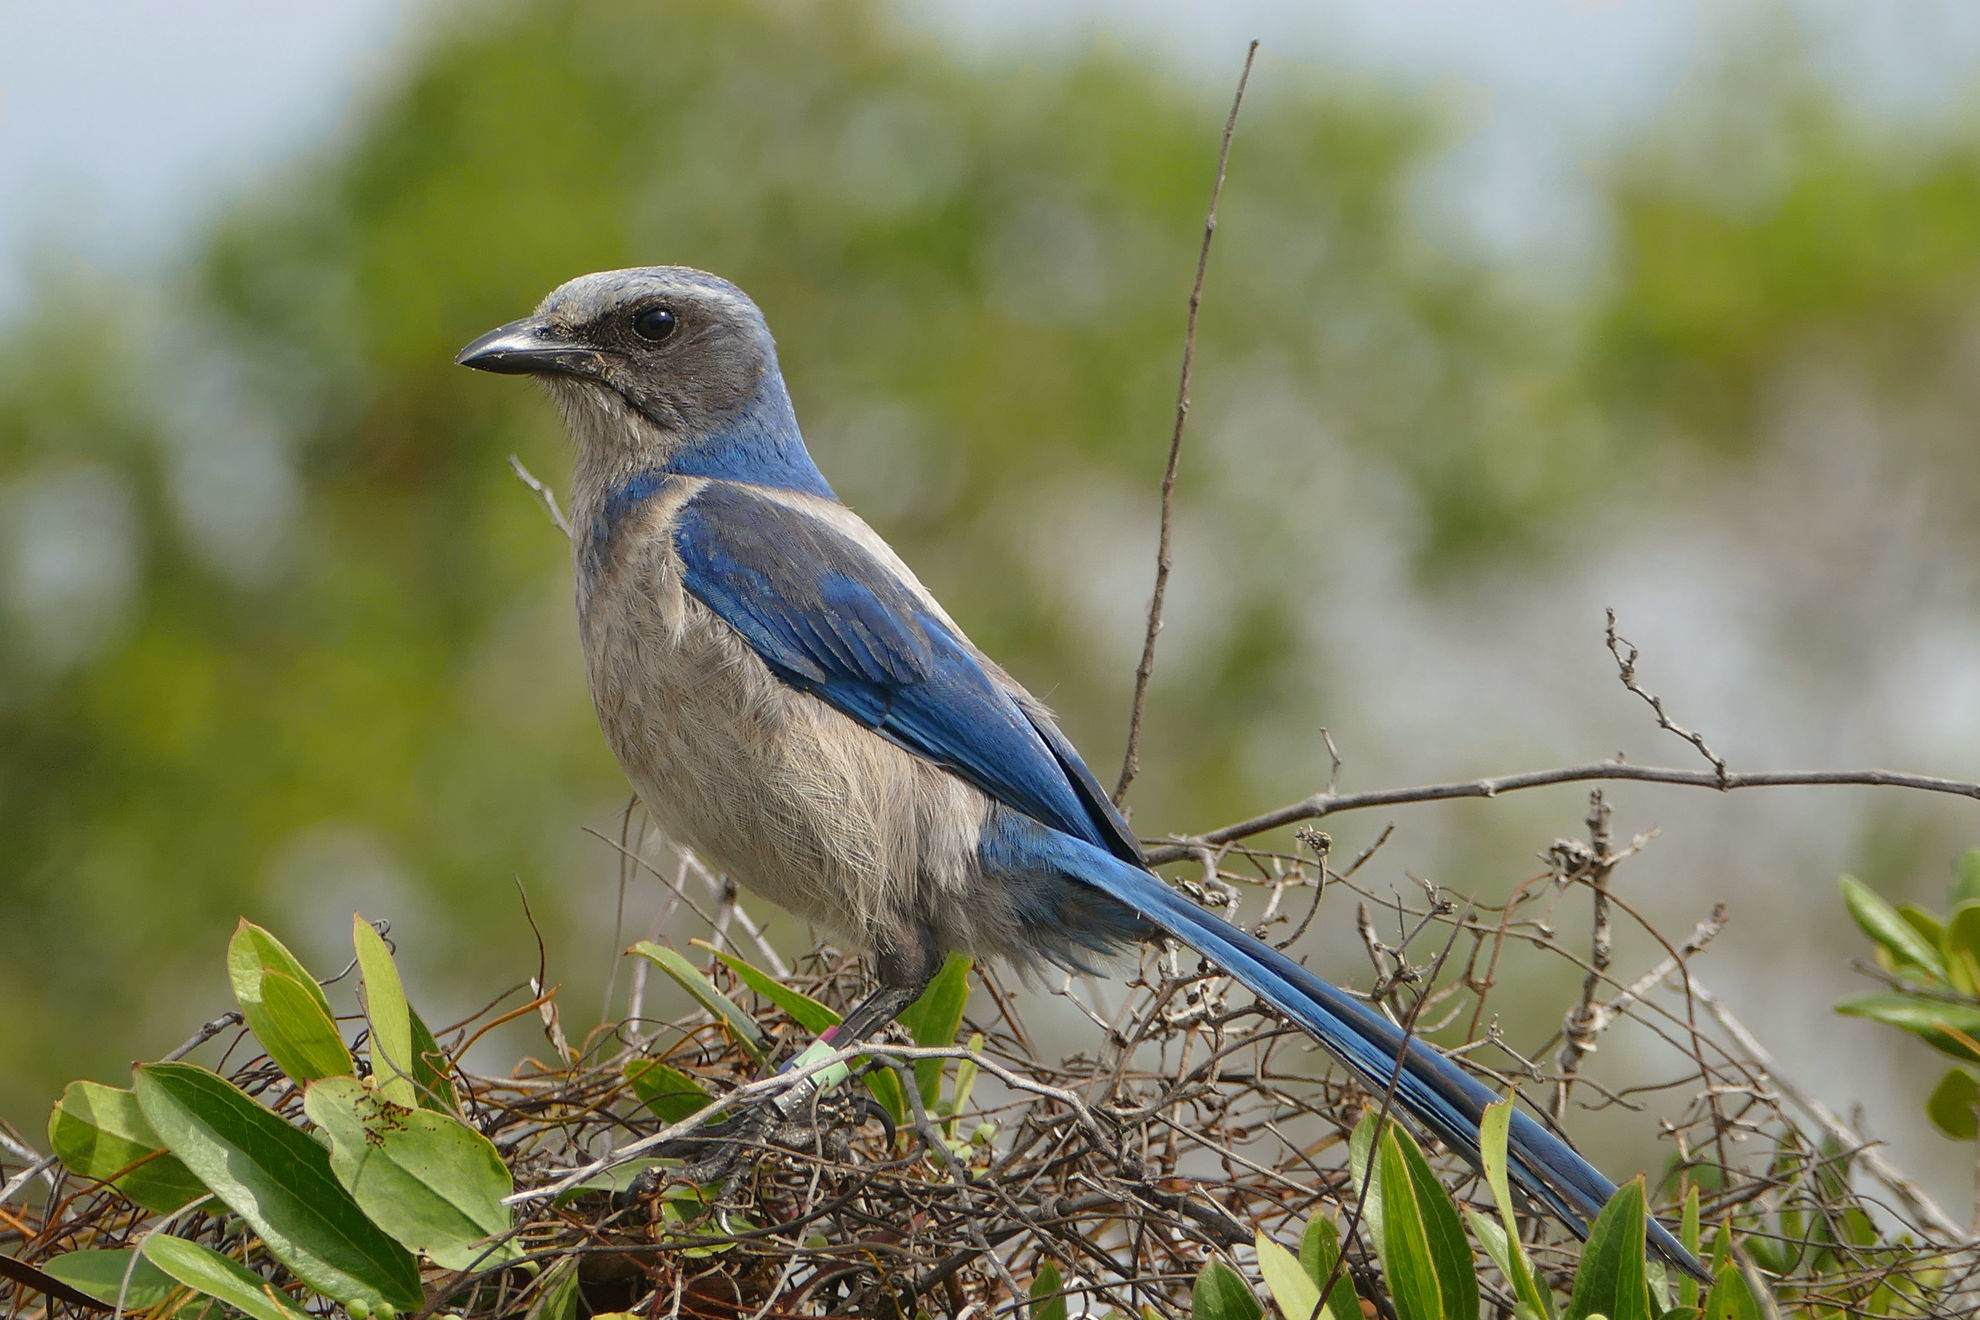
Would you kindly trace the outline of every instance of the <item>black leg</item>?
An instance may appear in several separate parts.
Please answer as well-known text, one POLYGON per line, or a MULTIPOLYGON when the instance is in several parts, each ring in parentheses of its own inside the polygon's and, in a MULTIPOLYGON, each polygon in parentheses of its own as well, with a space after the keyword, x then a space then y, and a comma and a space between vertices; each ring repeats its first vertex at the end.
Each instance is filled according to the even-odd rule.
MULTIPOLYGON (((923 931, 922 938, 906 949, 884 950, 878 957, 880 985, 849 1012, 839 1024, 827 1031, 809 1048, 785 1067, 800 1066, 827 1048, 836 1050, 865 1041, 885 1027, 923 994, 944 956, 929 933, 923 931)), ((810 1103, 819 1088, 811 1078, 781 1093, 773 1104, 778 1117, 786 1120, 810 1103)))

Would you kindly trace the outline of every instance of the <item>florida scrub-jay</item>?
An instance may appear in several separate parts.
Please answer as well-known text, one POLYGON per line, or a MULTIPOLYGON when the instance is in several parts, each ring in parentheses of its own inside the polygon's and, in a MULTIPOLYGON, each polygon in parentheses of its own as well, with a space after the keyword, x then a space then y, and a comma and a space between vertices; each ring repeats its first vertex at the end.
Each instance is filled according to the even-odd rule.
MULTIPOLYGON (((805 448, 763 316, 731 283, 689 268, 655 267, 585 275, 554 290, 532 315, 477 338, 457 358, 466 367, 540 378, 559 405, 577 448, 571 499, 579 624, 597 716, 614 753, 663 831, 760 894, 842 936, 875 960, 879 988, 842 1023, 835 1040, 865 1038, 915 1000, 951 949, 1029 966, 1077 967, 1164 932, 1191 946, 1312 1035, 1377 1095, 1390 1090, 1403 1113, 1477 1164, 1480 1116, 1496 1093, 1368 1007, 1179 893, 1150 872, 1136 838, 1043 706, 974 645, 884 541, 836 497, 805 448)), ((1577 1233, 1583 1233, 1614 1185, 1530 1116, 1515 1114, 1509 1145, 1513 1180, 1577 1233)), ((1653 1221, 1653 1249, 1682 1269, 1703 1274, 1697 1262, 1653 1221)))

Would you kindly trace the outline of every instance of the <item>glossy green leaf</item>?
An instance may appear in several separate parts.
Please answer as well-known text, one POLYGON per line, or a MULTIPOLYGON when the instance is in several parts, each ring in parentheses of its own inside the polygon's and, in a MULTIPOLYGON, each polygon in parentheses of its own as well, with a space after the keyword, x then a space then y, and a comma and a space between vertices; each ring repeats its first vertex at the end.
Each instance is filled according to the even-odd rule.
POLYGON ((1954 1140, 1969 1141, 1980 1137, 1980 1117, 1976 1117, 1976 1105, 1980 1105, 1980 1087, 1972 1074, 1963 1069, 1955 1068, 1948 1071, 1931 1093, 1926 1104, 1928 1115, 1941 1132, 1954 1140))
POLYGON ((649 941, 639 941, 630 951, 648 959, 684 989, 693 999, 717 1018, 758 1064, 766 1063, 771 1044, 758 1023, 718 990, 699 969, 676 951, 649 941))
POLYGON ((1839 882, 1843 899, 1851 916, 1866 935, 1886 950, 1897 965, 1921 969, 1941 978, 1945 977, 1945 967, 1936 947, 1930 944, 1884 900, 1872 890, 1851 876, 1842 875, 1839 882))
POLYGON ((1339 1236, 1332 1219, 1323 1211, 1316 1211, 1307 1224, 1302 1236, 1299 1254, 1299 1264, 1318 1290, 1331 1277, 1336 1279, 1322 1315, 1323 1320, 1362 1320, 1361 1311, 1346 1269, 1335 1275, 1335 1267, 1340 1255, 1339 1236))
POLYGON ((364 990, 364 1003, 370 1030, 370 1062, 378 1090, 387 1101, 406 1108, 416 1107, 415 1048, 410 1009, 390 949, 376 929, 354 912, 353 942, 364 990))
POLYGON ((180 1161, 164 1151, 164 1145, 144 1117, 134 1092, 87 1081, 71 1082, 51 1114, 48 1135, 52 1151, 69 1171, 92 1181, 112 1181, 118 1190, 143 1208, 161 1213, 171 1212, 208 1190, 180 1161))
POLYGON ((146 1259, 167 1275, 195 1291, 214 1298, 258 1320, 305 1320, 306 1314, 287 1295, 238 1262, 199 1243, 155 1233, 144 1240, 142 1250, 146 1259))
MULTIPOLYGON (((955 1044, 968 995, 968 975, 973 961, 965 954, 952 952, 919 998, 899 1015, 899 1021, 918 1046, 939 1047, 955 1044)), ((941 1080, 947 1061, 937 1058, 915 1060, 914 1069, 917 1087, 925 1106, 932 1109, 939 1098, 941 1080)))
POLYGON ((1835 1012, 1865 1017, 1914 1033, 1943 1053, 1967 1062, 1980 1062, 1980 1006, 1895 993, 1879 993, 1849 999, 1837 1005, 1835 1012))
POLYGON ((1549 1320, 1553 1314, 1552 1294, 1539 1280, 1520 1238, 1516 1214, 1517 1206, 1510 1189, 1507 1147, 1514 1105, 1509 1097, 1486 1107, 1481 1124, 1481 1149, 1484 1172, 1497 1209, 1507 1258, 1499 1266, 1512 1284, 1517 1302, 1532 1309, 1544 1320, 1549 1320))
POLYGON ((1394 1124, 1386 1125, 1377 1147, 1376 1168, 1383 1200, 1383 1265, 1399 1320, 1470 1320, 1472 1313, 1447 1311, 1430 1227, 1394 1124))
POLYGON ((1596 1314, 1612 1320, 1652 1320, 1653 1309, 1645 1271, 1647 1212, 1641 1175, 1619 1187, 1590 1227, 1566 1313, 1566 1320, 1583 1320, 1596 1314))
POLYGON ((647 1108, 666 1123, 677 1123, 704 1108, 714 1100, 693 1078, 661 1061, 652 1059, 631 1059, 624 1066, 624 1074, 630 1087, 647 1108))
POLYGON ((356 1069, 320 986, 278 940, 265 930, 242 919, 229 945, 228 966, 236 1000, 246 1021, 270 1059, 295 1081, 306 1082, 320 1077, 352 1074, 356 1069))
POLYGON ((1319 1282, 1309 1276, 1301 1265, 1300 1258, 1260 1230, 1256 1232, 1255 1245, 1261 1277, 1282 1315, 1303 1320, 1315 1314, 1320 1304, 1319 1282))
POLYGON ((704 940, 690 940, 691 945, 705 949, 733 971, 753 993, 782 1009, 796 1024, 815 1035, 841 1022, 841 1015, 826 1005, 785 985, 740 957, 716 949, 704 940))
POLYGON ((1206 1262, 1193 1283, 1191 1320, 1262 1320, 1263 1309, 1241 1275, 1219 1260, 1213 1259, 1206 1262))
POLYGON ((137 1069, 135 1091, 146 1118, 167 1147, 263 1240, 268 1250, 314 1289, 337 1301, 415 1310, 424 1304, 414 1257, 371 1222, 335 1177, 325 1147, 215 1074, 187 1063, 160 1063, 137 1069))
POLYGON ((1028 1294, 1027 1320, 1067 1320, 1068 1306, 1058 1269, 1052 1261, 1045 1261, 1038 1270, 1028 1294))
POLYGON ((458 1113, 460 1103, 451 1078, 452 1061, 418 1013, 409 1007, 414 1055, 413 1078, 421 1107, 440 1112, 458 1113))
POLYGON ((162 1305, 177 1287, 174 1281, 132 1248, 113 1250, 84 1250, 67 1253, 42 1262, 40 1268, 49 1275, 74 1288, 111 1306, 122 1304, 127 1312, 146 1311, 162 1305))
POLYGON ((521 1258, 522 1250, 512 1241, 491 1246, 490 1240, 512 1228, 511 1212, 502 1200, 514 1191, 511 1175, 491 1141, 453 1117, 398 1104, 356 1079, 329 1078, 310 1085, 304 1098, 305 1113, 331 1141, 331 1167, 339 1182, 371 1220, 407 1248, 426 1252, 436 1264, 451 1270, 479 1269, 521 1258))
POLYGON ((579 1293, 576 1257, 566 1256, 550 1268, 540 1280, 538 1297, 527 1313, 526 1320, 577 1320, 579 1293))

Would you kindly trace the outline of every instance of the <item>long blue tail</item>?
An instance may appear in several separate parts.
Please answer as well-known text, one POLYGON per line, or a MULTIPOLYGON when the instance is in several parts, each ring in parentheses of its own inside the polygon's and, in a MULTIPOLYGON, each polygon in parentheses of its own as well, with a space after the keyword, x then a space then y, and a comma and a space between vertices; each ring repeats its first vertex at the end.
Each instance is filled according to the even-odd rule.
MULTIPOLYGON (((1041 828, 1030 842, 1033 864, 1044 862, 1068 878, 1101 890, 1202 954, 1309 1033, 1377 1095, 1393 1092, 1395 1107, 1477 1167, 1483 1110, 1500 1098, 1498 1094, 1425 1043, 1413 1039, 1368 1006, 1318 977, 1284 954, 1203 909, 1153 875, 1079 839, 1041 828)), ((1567 1143, 1515 1108, 1507 1140, 1511 1181, 1581 1238, 1616 1188, 1567 1143)), ((1666 1262, 1708 1283, 1709 1271, 1652 1217, 1647 1224, 1649 1246, 1666 1262)))

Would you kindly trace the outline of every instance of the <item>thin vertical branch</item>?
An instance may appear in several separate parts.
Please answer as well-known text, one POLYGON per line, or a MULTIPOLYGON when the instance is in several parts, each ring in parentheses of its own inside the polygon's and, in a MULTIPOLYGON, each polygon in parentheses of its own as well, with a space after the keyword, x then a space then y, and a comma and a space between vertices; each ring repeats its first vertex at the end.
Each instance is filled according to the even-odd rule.
POLYGON ((1558 1058, 1558 1077, 1549 1111, 1557 1121, 1563 1117, 1573 1081, 1585 1057, 1595 1049, 1601 1018, 1596 996, 1608 976, 1613 946, 1609 906, 1609 882, 1617 861, 1611 830, 1611 810, 1599 788, 1590 794, 1590 811, 1586 821, 1590 837, 1589 848, 1578 858, 1572 858, 1565 874, 1571 880, 1578 870, 1594 892, 1590 956, 1579 1005, 1568 1014, 1563 1026, 1563 1041, 1558 1058))
POLYGON ((1142 652, 1137 668, 1130 723, 1121 773, 1112 800, 1120 806, 1138 771, 1138 748, 1147 693, 1154 667, 1156 640, 1161 629, 1166 588, 1171 569, 1171 535, 1173 498, 1183 437, 1190 404, 1190 387, 1198 317, 1209 256, 1217 222, 1217 210, 1227 172, 1230 149, 1248 80, 1259 44, 1255 39, 1249 45, 1221 142, 1216 172, 1194 281, 1189 299, 1177 404, 1160 498, 1160 517, 1155 579, 1142 652))

